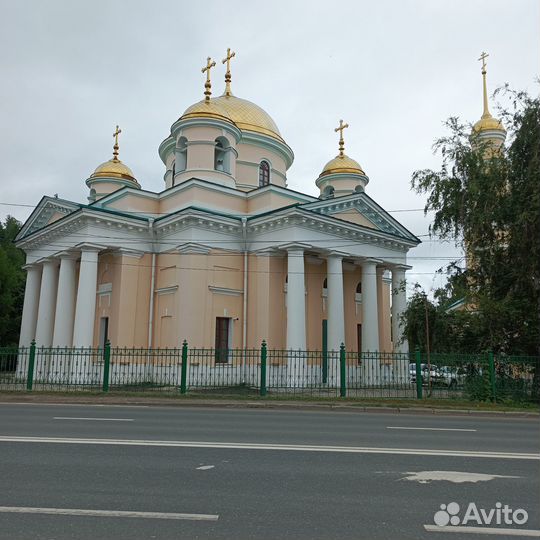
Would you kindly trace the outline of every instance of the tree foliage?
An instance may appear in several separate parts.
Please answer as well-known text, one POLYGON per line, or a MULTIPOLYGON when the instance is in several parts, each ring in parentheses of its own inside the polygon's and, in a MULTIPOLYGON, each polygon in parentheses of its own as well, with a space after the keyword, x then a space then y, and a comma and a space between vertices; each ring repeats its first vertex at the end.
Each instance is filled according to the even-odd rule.
POLYGON ((24 253, 14 245, 13 241, 21 227, 21 223, 9 215, 4 222, 0 222, 0 346, 10 346, 19 344, 18 342, 24 295, 25 273, 22 267, 25 261, 24 253))
MULTIPOLYGON (((446 289, 435 293, 434 345, 445 341, 438 331, 454 337, 448 346, 463 344, 457 337, 471 333, 473 350, 489 349, 510 354, 540 354, 540 99, 503 88, 511 103, 511 109, 500 112, 508 132, 506 146, 495 152, 456 118, 448 119, 449 135, 437 140, 433 148, 443 156, 440 171, 420 170, 413 173, 412 186, 418 193, 427 194, 425 212, 434 211, 434 219, 429 231, 442 239, 454 239, 465 251, 469 262, 464 270, 453 264, 452 276, 446 289), (473 311, 443 313, 451 302, 463 296, 473 311)), ((420 299, 414 295, 404 322, 411 327, 415 303, 420 299)))

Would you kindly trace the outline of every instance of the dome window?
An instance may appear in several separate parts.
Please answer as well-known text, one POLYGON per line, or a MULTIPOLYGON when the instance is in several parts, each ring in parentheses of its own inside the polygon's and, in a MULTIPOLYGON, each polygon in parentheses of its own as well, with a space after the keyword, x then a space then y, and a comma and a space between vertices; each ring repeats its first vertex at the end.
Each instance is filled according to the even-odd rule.
POLYGON ((174 164, 173 169, 173 178, 176 173, 186 170, 187 162, 187 141, 186 137, 179 137, 177 142, 176 155, 174 164))
POLYGON ((230 146, 226 138, 222 137, 218 137, 215 141, 214 160, 214 169, 217 171, 221 171, 230 174, 230 146))
POLYGON ((329 185, 325 187, 322 194, 322 198, 325 199, 329 199, 334 197, 334 193, 335 189, 333 186, 329 185))
POLYGON ((263 160, 260 164, 259 167, 259 187, 263 187, 269 185, 270 183, 270 166, 268 162, 263 160))

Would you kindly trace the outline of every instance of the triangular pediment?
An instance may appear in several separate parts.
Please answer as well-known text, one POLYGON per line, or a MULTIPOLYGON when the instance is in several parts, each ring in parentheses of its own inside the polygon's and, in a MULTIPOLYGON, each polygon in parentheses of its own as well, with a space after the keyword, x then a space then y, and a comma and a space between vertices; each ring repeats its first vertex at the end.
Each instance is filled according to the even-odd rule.
POLYGON ((299 206, 302 208, 317 213, 387 233, 420 243, 420 240, 409 231, 364 192, 347 196, 324 200, 306 204, 299 206))
POLYGON ((15 240, 19 240, 33 233, 42 229, 48 225, 66 216, 82 207, 76 203, 54 197, 44 196, 24 224, 15 240))

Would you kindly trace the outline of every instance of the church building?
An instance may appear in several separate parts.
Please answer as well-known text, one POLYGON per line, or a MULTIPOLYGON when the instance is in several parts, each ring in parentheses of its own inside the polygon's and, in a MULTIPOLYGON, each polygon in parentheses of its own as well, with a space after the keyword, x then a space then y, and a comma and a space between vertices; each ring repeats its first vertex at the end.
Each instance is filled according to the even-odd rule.
MULTIPOLYGON (((287 173, 295 156, 269 114, 255 104, 232 94, 230 63, 235 54, 229 50, 223 62, 226 69, 224 94, 211 97, 211 58, 202 70, 206 77, 204 99, 188 107, 173 124, 158 150, 164 165, 164 184, 162 192, 145 191, 130 168, 119 159, 119 127, 114 133, 113 158, 99 165, 86 181, 89 200, 84 203, 44 196, 20 231, 16 243, 25 252, 27 277, 19 345, 28 346, 33 339, 41 347, 102 347, 108 339, 113 346, 148 348, 180 347, 185 338, 190 346, 221 349, 258 348, 265 339, 269 349, 338 350, 343 342, 348 351, 407 352, 407 343, 401 340, 400 315, 406 306, 405 279, 407 252, 421 242, 367 194, 369 179, 359 163, 345 154, 343 120, 335 130, 339 137, 339 152, 313 177, 320 194, 316 197, 287 188, 287 173)), ((216 356, 216 362, 228 362, 228 355, 216 356)))

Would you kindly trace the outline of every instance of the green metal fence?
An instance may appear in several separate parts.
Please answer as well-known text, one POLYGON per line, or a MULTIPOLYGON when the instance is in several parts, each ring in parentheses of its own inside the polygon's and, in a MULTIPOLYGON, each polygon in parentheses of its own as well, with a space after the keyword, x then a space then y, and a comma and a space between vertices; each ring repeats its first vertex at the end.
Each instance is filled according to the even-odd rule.
POLYGON ((362 353, 345 351, 343 345, 339 351, 269 350, 264 342, 259 349, 220 350, 205 348, 190 348, 185 341, 182 347, 170 349, 153 349, 112 347, 107 343, 104 348, 46 348, 40 347, 0 348, 0 390, 97 391, 147 391, 177 394, 206 393, 261 395, 292 395, 325 398, 347 397, 360 398, 460 399, 481 401, 518 402, 538 401, 540 393, 540 359, 536 357, 494 355, 490 353, 466 354, 428 354, 417 351, 405 354, 395 353, 362 353))

